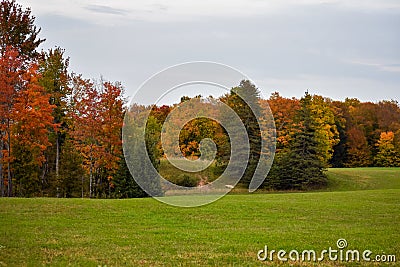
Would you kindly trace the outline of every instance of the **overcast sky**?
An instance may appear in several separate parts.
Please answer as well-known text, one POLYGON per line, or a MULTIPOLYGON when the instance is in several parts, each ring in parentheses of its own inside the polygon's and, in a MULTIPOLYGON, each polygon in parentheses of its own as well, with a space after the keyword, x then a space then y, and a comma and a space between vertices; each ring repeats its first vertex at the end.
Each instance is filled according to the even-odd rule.
POLYGON ((127 95, 132 95, 144 81, 157 72, 172 65, 190 61, 213 61, 229 65, 248 75, 262 91, 265 97, 278 90, 283 96, 302 96, 306 90, 314 94, 318 94, 341 100, 347 97, 356 97, 364 101, 376 101, 384 99, 400 100, 400 0, 327 0, 323 1, 309 0, 205 0, 199 1, 177 0, 149 0, 17 0, 25 7, 31 7, 38 26, 42 28, 41 37, 48 40, 40 47, 44 49, 60 45, 71 59, 71 70, 90 78, 99 78, 102 74, 106 79, 123 82, 127 95))

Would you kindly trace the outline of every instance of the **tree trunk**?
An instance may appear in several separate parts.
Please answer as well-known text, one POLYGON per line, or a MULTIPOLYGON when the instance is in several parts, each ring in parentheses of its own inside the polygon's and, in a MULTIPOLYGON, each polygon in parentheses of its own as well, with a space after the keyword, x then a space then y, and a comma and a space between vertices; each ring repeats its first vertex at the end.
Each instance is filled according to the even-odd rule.
POLYGON ((2 138, 2 135, 0 135, 0 191, 1 197, 4 197, 4 183, 3 166, 3 148, 4 142, 2 138))
POLYGON ((82 193, 81 191, 82 195, 82 198, 84 198, 84 177, 82 174, 81 179, 81 184, 82 182, 81 187, 82 193))
MULTIPOLYGON (((93 172, 93 163, 92 152, 91 150, 90 155, 91 153, 90 158, 90 168, 89 183, 89 198, 93 197, 92 196, 92 188, 93 172)), ((92 150, 92 147, 91 149, 92 150)))
POLYGON ((89 184, 89 198, 93 197, 92 196, 92 178, 93 180, 92 175, 92 164, 91 162, 90 169, 89 184))
POLYGON ((57 131, 56 144, 56 163, 55 161, 56 177, 56 178, 58 182, 59 174, 59 156, 60 152, 59 139, 59 135, 57 131))
POLYGON ((46 156, 46 161, 43 165, 42 175, 41 177, 42 193, 41 192, 42 197, 44 196, 45 184, 45 178, 47 170, 48 166, 47 168, 47 164, 48 160, 46 156))
POLYGON ((8 145, 7 149, 8 153, 7 168, 7 172, 8 190, 8 197, 11 197, 12 195, 12 185, 11 168, 10 164, 11 152, 11 140, 10 133, 8 133, 8 145))

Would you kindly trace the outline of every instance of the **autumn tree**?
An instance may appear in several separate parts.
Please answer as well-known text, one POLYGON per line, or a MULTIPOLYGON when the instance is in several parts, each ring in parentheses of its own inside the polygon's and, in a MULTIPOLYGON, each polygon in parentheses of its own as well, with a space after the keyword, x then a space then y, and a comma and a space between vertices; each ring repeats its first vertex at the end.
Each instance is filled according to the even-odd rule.
POLYGON ((383 167, 395 167, 400 166, 400 155, 396 150, 394 142, 395 137, 393 132, 382 132, 380 136, 380 138, 376 145, 378 148, 378 152, 374 159, 376 164, 376 166, 383 167))
POLYGON ((400 129, 398 130, 394 133, 394 138, 393 143, 395 147, 395 151, 397 156, 399 156, 400 154, 400 129))
POLYGON ((152 108, 151 112, 151 116, 153 116, 156 120, 157 118, 158 123, 162 125, 165 121, 172 108, 173 107, 171 107, 167 105, 163 105, 159 107, 155 105, 152 108))
POLYGON ((99 111, 96 106, 99 104, 99 94, 94 85, 90 80, 86 80, 79 76, 74 76, 72 82, 73 82, 72 95, 69 108, 70 112, 69 114, 71 123, 71 128, 70 132, 74 145, 81 155, 83 160, 83 165, 85 170, 89 176, 89 197, 92 197, 94 184, 93 182, 96 169, 100 167, 99 159, 102 152, 102 148, 98 142, 98 135, 101 131, 101 123, 99 111))
POLYGON ((12 192, 11 165, 12 158, 11 151, 11 133, 13 121, 12 114, 14 103, 18 93, 17 89, 21 87, 21 76, 22 72, 21 70, 22 62, 18 56, 18 52, 14 49, 7 49, 0 59, 0 176, 1 196, 4 196, 7 186, 7 195, 11 196, 12 192))
POLYGON ((18 194, 25 195, 37 194, 44 186, 44 177, 39 175, 39 169, 45 161, 44 151, 51 145, 48 139, 48 133, 51 128, 56 129, 58 125, 54 123, 52 113, 54 106, 49 103, 49 96, 39 84, 39 75, 37 72, 37 65, 33 64, 22 76, 23 82, 23 90, 18 91, 12 110, 12 118, 13 122, 12 129, 12 144, 14 148, 12 151, 13 159, 13 171, 17 184, 22 186, 17 187, 18 194))
POLYGON ((123 93, 123 89, 120 83, 113 84, 109 82, 102 82, 101 87, 99 106, 97 107, 100 111, 101 131, 99 138, 99 142, 103 148, 100 163, 105 169, 106 176, 99 178, 104 180, 99 182, 107 186, 109 196, 110 195, 113 184, 112 180, 118 169, 121 155, 122 155, 122 148, 121 131, 123 123, 123 106, 124 102, 123 93))
POLYGON ((363 103, 357 99, 352 99, 346 98, 343 104, 343 109, 346 116, 346 157, 343 165, 346 167, 364 167, 373 165, 372 159, 375 149, 374 145, 377 140, 376 135, 376 131, 378 127, 375 107, 373 103, 363 103))
POLYGON ((0 3, 0 42, 1 70, 0 79, 2 84, 0 94, 0 121, 1 126, 0 133, 0 179, 1 195, 4 196, 5 192, 5 177, 7 174, 7 187, 8 195, 12 195, 12 185, 10 161, 12 160, 11 153, 11 133, 10 131, 12 123, 10 119, 13 102, 16 96, 17 91, 21 89, 21 80, 19 76, 21 69, 25 69, 29 68, 29 63, 37 54, 36 49, 44 40, 37 38, 40 31, 34 24, 35 17, 31 15, 30 9, 24 9, 13 0, 2 0, 0 3), (4 165, 7 164, 7 169, 4 173, 4 165))
POLYGON ((347 132, 347 155, 345 163, 345 167, 369 167, 372 163, 372 156, 370 148, 368 144, 367 139, 363 131, 358 127, 356 126, 351 128, 347 132))
POLYGON ((353 109, 350 110, 354 124, 363 131, 369 147, 370 151, 374 154, 376 153, 376 149, 375 144, 379 139, 381 130, 379 129, 378 112, 379 108, 377 104, 370 102, 361 103, 353 109))
POLYGON ((393 100, 389 101, 385 100, 387 101, 382 101, 378 102, 377 107, 377 118, 379 125, 379 129, 383 131, 393 131, 394 133, 399 130, 400 130, 400 107, 398 102, 393 100))
POLYGON ((204 159, 210 159, 210 153, 207 153, 209 150, 204 143, 200 152, 201 141, 206 138, 213 139, 217 146, 217 151, 221 144, 216 137, 222 130, 219 124, 215 121, 208 118, 201 117, 203 118, 197 118, 190 121, 184 126, 180 133, 179 138, 180 149, 182 153, 185 157, 196 158, 203 156, 204 159))
POLYGON ((269 106, 273 115, 276 129, 277 140, 276 138, 277 145, 276 149, 279 154, 280 149, 281 150, 288 146, 291 137, 293 133, 294 121, 295 117, 297 113, 300 108, 300 103, 298 99, 292 98, 285 98, 280 96, 278 92, 274 92, 268 100, 260 100, 260 104, 263 111, 269 106))
POLYGON ((339 133, 336 126, 334 113, 331 106, 331 100, 323 98, 324 97, 317 95, 313 95, 311 102, 311 121, 315 130, 315 136, 318 140, 318 155, 323 163, 327 166, 332 157, 334 152, 333 147, 339 143, 339 133))
POLYGON ((182 97, 182 102, 167 109, 162 107, 152 107, 151 116, 155 117, 160 124, 165 127, 164 132, 168 134, 164 138, 163 146, 168 148, 171 153, 168 157, 176 157, 182 155, 185 157, 196 159, 200 157, 211 159, 211 154, 206 151, 210 151, 206 144, 201 142, 203 139, 208 138, 213 140, 217 147, 217 158, 221 156, 223 144, 228 140, 223 137, 223 129, 219 123, 211 118, 219 116, 217 110, 218 101, 209 97, 206 98, 199 96, 193 98, 187 97, 182 97), (158 119, 161 109, 169 112, 173 112, 173 116, 165 123, 165 119, 168 114, 162 115, 163 119, 158 119), (179 147, 174 146, 175 137, 179 139, 179 147), (186 121, 187 117, 191 120, 186 121))
POLYGON ((36 48, 46 40, 38 38, 41 29, 35 26, 35 18, 31 13, 30 8, 23 9, 21 5, 17 4, 15 0, 2 0, 0 3, 0 53, 3 57, 6 54, 8 49, 13 48, 18 52, 18 56, 23 58, 26 60, 37 56, 36 48))
POLYGON ((108 82, 102 82, 97 86, 89 80, 82 79, 80 76, 73 76, 73 94, 70 108, 72 125, 70 133, 76 147, 82 156, 84 166, 89 176, 89 197, 93 196, 110 195, 113 176, 116 172, 122 151, 121 132, 123 117, 123 91, 120 84, 112 84, 108 82))

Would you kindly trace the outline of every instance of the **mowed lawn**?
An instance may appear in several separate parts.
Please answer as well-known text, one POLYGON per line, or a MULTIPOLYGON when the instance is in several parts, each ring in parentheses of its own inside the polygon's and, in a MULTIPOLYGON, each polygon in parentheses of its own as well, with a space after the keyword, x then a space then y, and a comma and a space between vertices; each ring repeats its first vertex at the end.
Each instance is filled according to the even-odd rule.
MULTIPOLYGON (((332 183, 341 191, 331 192, 261 194, 242 194, 229 195, 216 202, 206 206, 195 208, 182 208, 172 207, 152 199, 108 200, 84 199, 0 199, 0 266, 67 266, 196 266, 200 265, 223 266, 247 266, 274 265, 280 262, 258 262, 256 253, 267 245, 269 249, 289 251, 293 249, 300 251, 307 249, 318 251, 331 247, 336 249, 336 242, 340 237, 347 240, 349 249, 370 250, 375 254, 396 255, 400 261, 400 234, 399 230, 400 214, 400 169, 371 169, 376 173, 367 178, 365 173, 361 175, 361 170, 353 170, 354 175, 342 173, 335 175, 332 183), (384 186, 375 186, 382 189, 361 190, 353 182, 366 179, 365 184, 376 184, 376 179, 388 179, 384 176, 394 170, 395 174, 390 183, 383 182, 384 186), (349 183, 346 175, 353 177, 357 175, 362 176, 349 183), (350 189, 358 191, 345 191, 346 185, 350 189)), ((353 265, 342 262, 331 263, 325 260, 324 265, 332 266, 353 265)), ((310 263, 301 263, 307 266, 317 265, 310 263)))
POLYGON ((400 168, 331 168, 328 172, 329 181, 328 190, 335 191, 369 190, 374 189, 400 189, 400 168))

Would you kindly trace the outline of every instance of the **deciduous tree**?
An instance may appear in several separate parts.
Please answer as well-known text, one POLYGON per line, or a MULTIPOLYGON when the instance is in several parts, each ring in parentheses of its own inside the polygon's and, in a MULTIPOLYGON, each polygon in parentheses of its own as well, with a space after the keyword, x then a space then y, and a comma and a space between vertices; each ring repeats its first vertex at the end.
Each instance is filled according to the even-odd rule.
POLYGON ((45 161, 44 150, 51 145, 48 139, 48 135, 49 129, 56 129, 58 125, 54 123, 54 119, 52 113, 55 106, 49 103, 50 95, 45 92, 43 87, 38 83, 39 75, 37 71, 37 65, 33 64, 22 76, 23 82, 23 90, 18 91, 12 110, 12 145, 18 149, 12 151, 14 162, 13 170, 17 184, 25 184, 18 189, 27 194, 37 194, 36 190, 32 191, 34 189, 38 189, 40 184, 42 189, 44 185, 44 177, 42 176, 36 187, 27 188, 25 183, 21 182, 24 178, 28 180, 31 178, 27 176, 36 176, 35 172, 39 172, 39 168, 45 161), (34 173, 28 173, 28 168, 34 173))
POLYGON ((398 152, 396 150, 394 142, 394 137, 395 137, 393 132, 382 132, 380 136, 380 138, 376 145, 378 148, 378 152, 376 156, 375 155, 375 160, 376 166, 383 167, 395 167, 400 166, 400 156, 398 152))
POLYGON ((12 194, 11 163, 12 159, 11 150, 11 133, 13 121, 12 115, 13 108, 18 91, 18 88, 21 88, 22 61, 18 56, 18 51, 10 47, 9 46, 0 58, 0 178, 1 196, 4 196, 6 191, 9 196, 12 194))
POLYGON ((90 80, 86 80, 79 76, 73 76, 72 100, 70 103, 71 130, 70 132, 74 145, 81 155, 83 159, 83 165, 89 176, 89 197, 92 197, 94 182, 94 176, 96 171, 100 166, 100 160, 104 147, 101 146, 98 141, 98 137, 101 132, 102 128, 100 114, 98 107, 100 101, 99 94, 94 85, 90 80))
POLYGON ((348 146, 346 161, 344 165, 347 167, 366 167, 372 165, 372 158, 371 151, 368 145, 367 139, 363 131, 359 127, 355 126, 347 131, 347 148, 348 146))
POLYGON ((276 148, 278 152, 288 146, 290 138, 293 134, 294 126, 294 120, 297 113, 300 108, 300 103, 298 99, 292 98, 285 98, 280 96, 278 92, 274 92, 268 100, 260 100, 260 104, 263 110, 267 108, 268 104, 273 114, 276 130, 277 140, 277 146, 276 148))
POLYGON ((0 55, 5 55, 10 46, 18 51, 18 56, 24 58, 25 61, 37 56, 36 48, 46 40, 38 38, 41 29, 35 26, 35 17, 31 13, 30 8, 23 9, 21 5, 17 4, 15 0, 2 0, 0 3, 0 55))
POLYGON ((108 185, 108 194, 110 195, 111 188, 113 185, 112 180, 118 169, 120 160, 120 156, 122 153, 122 148, 121 131, 123 123, 123 106, 124 102, 122 86, 118 83, 113 84, 109 82, 103 82, 101 92, 99 96, 100 98, 98 109, 100 110, 101 130, 98 141, 103 148, 100 163, 105 168, 106 172, 106 180, 102 182, 108 185))
POLYGON ((311 119, 313 126, 315 130, 315 135, 318 140, 318 155, 326 166, 328 166, 328 164, 333 155, 333 147, 339 143, 339 133, 336 126, 335 120, 334 113, 331 106, 331 100, 323 98, 322 96, 314 95, 311 102, 311 119))

